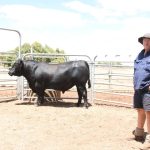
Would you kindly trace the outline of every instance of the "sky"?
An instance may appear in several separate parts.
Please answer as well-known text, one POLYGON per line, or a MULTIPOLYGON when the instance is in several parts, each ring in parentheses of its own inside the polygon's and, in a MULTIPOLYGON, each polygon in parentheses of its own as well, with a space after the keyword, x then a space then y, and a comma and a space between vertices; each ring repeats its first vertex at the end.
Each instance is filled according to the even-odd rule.
MULTIPOLYGON (((142 36, 146 33, 150 32, 150 16, 149 1, 145 0, 102 0, 56 0, 11 0, 0 1, 0 28, 4 28, 18 30, 21 34, 21 40, 22 44, 26 42, 31 43, 31 44, 35 41, 37 41, 44 45, 46 44, 53 48, 57 48, 65 50, 66 54, 75 54, 88 55, 93 58, 97 55, 99 59, 104 56, 108 58, 116 56, 120 56, 126 59, 134 58, 143 48, 141 44, 137 42, 138 37, 142 36)), ((0 30, 0 51, 6 51, 9 49, 13 49, 19 45, 19 37, 16 32, 11 32, 0 30)))

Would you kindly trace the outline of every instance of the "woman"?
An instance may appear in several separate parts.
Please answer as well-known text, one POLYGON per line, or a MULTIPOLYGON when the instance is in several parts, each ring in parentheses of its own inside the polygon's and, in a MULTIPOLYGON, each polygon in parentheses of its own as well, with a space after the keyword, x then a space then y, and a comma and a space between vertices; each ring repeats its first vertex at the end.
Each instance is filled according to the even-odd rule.
POLYGON ((147 132, 148 134, 146 136, 145 144, 150 147, 150 33, 148 33, 143 36, 139 38, 138 37, 138 42, 139 42, 143 45, 144 49, 139 53, 134 63, 134 91, 135 89, 134 98, 134 107, 137 111, 138 116, 137 121, 137 126, 135 130, 133 132, 134 135, 136 140, 144 140, 144 128, 145 120, 147 120, 147 132))

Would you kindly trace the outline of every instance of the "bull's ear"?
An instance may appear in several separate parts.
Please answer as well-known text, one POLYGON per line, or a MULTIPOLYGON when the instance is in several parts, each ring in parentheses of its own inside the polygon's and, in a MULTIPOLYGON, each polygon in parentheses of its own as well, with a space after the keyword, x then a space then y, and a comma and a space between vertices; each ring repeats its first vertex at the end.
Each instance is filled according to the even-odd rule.
POLYGON ((17 62, 17 63, 20 67, 21 70, 23 67, 23 60, 22 59, 18 59, 17 62))
POLYGON ((22 59, 18 59, 18 63, 20 72, 21 74, 23 67, 24 69, 24 64, 22 59))
POLYGON ((22 59, 18 59, 17 62, 18 64, 22 64, 23 63, 22 59))

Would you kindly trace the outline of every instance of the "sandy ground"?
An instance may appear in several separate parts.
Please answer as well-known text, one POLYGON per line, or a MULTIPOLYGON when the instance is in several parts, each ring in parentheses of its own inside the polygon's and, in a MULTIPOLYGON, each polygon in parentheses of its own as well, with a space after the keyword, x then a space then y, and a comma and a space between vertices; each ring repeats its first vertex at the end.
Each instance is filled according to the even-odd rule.
POLYGON ((93 105, 86 109, 82 107, 77 108, 73 100, 67 101, 56 102, 52 102, 36 108, 33 104, 23 103, 19 101, 3 102, 0 103, 0 150, 65 150, 138 150, 142 143, 135 141, 131 132, 136 126, 136 111, 130 108, 112 106, 104 105, 93 105))

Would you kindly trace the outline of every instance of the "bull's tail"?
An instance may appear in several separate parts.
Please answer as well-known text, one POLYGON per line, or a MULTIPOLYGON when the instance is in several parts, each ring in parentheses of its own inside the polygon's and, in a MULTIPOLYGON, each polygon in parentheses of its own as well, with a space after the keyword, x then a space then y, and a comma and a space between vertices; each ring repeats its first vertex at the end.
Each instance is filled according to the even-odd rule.
POLYGON ((91 87, 90 74, 90 70, 89 65, 85 60, 85 63, 88 69, 89 78, 88 81, 88 88, 92 88, 91 87))
POLYGON ((89 77, 88 82, 88 88, 91 88, 91 82, 89 77))

